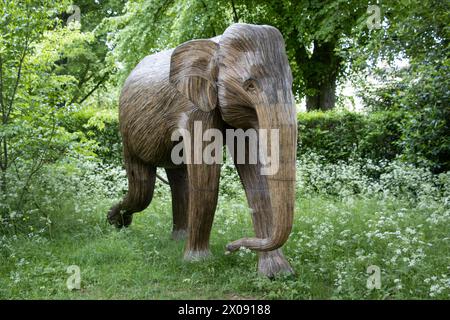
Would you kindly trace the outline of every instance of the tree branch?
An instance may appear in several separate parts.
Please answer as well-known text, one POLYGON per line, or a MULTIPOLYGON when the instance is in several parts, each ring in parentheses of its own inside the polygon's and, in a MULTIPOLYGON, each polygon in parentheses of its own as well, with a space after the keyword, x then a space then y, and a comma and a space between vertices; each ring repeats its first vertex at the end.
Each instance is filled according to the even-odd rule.
POLYGON ((94 93, 107 78, 109 75, 109 73, 106 73, 102 78, 94 87, 94 88, 89 91, 86 96, 84 96, 79 102, 78 100, 78 104, 80 104, 85 101, 88 97, 94 93))
POLYGON ((54 137, 56 130, 56 126, 57 122, 55 113, 53 113, 53 122, 51 131, 49 139, 48 138, 47 143, 43 149, 43 152, 41 152, 41 156, 39 160, 33 164, 29 174, 23 187, 22 190, 19 200, 19 209, 22 209, 23 199, 33 176, 38 172, 44 163, 45 158, 50 148, 50 145, 54 137))
POLYGON ((22 72, 23 63, 30 45, 30 38, 26 38, 25 43, 22 54, 19 60, 17 75, 13 90, 9 103, 9 105, 5 108, 6 112, 5 124, 8 120, 13 107, 13 105, 17 91, 18 87, 20 83, 22 72))
POLYGON ((231 0, 231 2, 233 13, 233 17, 234 23, 238 23, 240 19, 237 13, 237 12, 234 1, 235 0, 231 0))
POLYGON ((88 82, 92 77, 93 79, 94 74, 92 74, 88 77, 83 77, 82 79, 77 86, 78 90, 78 93, 74 93, 74 95, 68 104, 69 105, 75 102, 79 96, 79 92, 82 86, 83 85, 88 82), (82 84, 81 82, 82 80, 82 84))

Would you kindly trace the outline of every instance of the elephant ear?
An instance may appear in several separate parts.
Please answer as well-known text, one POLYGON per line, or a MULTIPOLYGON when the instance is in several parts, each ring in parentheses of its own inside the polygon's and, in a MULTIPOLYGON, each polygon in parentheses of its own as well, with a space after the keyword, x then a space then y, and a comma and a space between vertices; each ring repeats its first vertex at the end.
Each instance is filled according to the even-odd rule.
POLYGON ((220 45, 210 40, 193 40, 182 44, 176 48, 171 55, 170 72, 169 78, 171 83, 186 97, 203 111, 208 112, 214 109, 217 105, 217 87, 216 83, 217 75, 217 68, 215 56, 220 45))

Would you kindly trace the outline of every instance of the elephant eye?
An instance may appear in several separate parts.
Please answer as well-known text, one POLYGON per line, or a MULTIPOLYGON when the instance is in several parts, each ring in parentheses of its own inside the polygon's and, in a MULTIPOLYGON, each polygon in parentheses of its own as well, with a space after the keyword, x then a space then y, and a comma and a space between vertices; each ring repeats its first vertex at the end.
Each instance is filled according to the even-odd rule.
POLYGON ((243 88, 248 92, 252 92, 252 93, 256 91, 257 87, 257 83, 255 79, 251 78, 250 78, 244 81, 243 88))

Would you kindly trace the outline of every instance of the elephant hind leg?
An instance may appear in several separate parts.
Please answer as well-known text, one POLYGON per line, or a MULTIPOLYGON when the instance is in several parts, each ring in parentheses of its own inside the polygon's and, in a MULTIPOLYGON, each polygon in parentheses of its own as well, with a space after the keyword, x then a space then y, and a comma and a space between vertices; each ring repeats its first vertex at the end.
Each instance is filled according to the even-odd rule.
POLYGON ((126 169, 128 178, 128 191, 123 200, 111 208, 107 216, 109 222, 119 228, 129 226, 132 221, 132 214, 143 210, 148 207, 152 199, 155 184, 156 172, 156 167, 150 166, 144 163, 139 158, 130 157, 126 155, 125 158, 126 169))
POLYGON ((188 185, 187 168, 183 166, 182 168, 170 169, 165 170, 168 178, 171 190, 172 198, 173 224, 172 235, 172 239, 177 240, 181 240, 185 239, 187 234, 188 220, 188 185))

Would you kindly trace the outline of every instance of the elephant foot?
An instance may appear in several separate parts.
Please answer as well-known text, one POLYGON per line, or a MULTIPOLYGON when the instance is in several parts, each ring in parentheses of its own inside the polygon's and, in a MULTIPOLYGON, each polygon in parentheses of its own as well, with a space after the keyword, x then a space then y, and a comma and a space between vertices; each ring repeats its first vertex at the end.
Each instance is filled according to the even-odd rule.
POLYGON ((107 218, 108 222, 118 228, 127 227, 132 223, 132 215, 126 215, 121 212, 117 207, 113 207, 108 213, 107 218))
POLYGON ((193 262, 205 260, 211 256, 211 252, 208 250, 189 250, 185 252, 184 256, 184 260, 189 262, 193 262))
POLYGON ((181 230, 173 230, 172 232, 171 239, 178 241, 185 240, 187 236, 187 230, 183 229, 179 229, 181 230))
POLYGON ((259 253, 258 270, 259 273, 270 278, 274 278, 278 275, 290 275, 294 274, 294 271, 280 249, 268 252, 263 252, 259 253))

